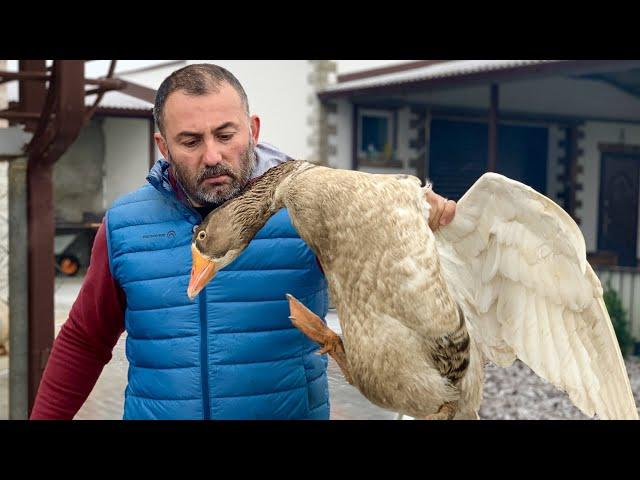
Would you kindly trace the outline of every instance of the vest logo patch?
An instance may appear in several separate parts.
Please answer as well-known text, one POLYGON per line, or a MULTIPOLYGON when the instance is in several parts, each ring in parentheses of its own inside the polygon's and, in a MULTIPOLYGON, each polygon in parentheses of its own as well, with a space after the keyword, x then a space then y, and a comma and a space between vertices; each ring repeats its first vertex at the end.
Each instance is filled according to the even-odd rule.
POLYGON ((176 232, 173 230, 171 230, 166 233, 146 234, 141 237, 145 239, 158 238, 162 238, 164 237, 169 238, 173 238, 176 236, 176 232))

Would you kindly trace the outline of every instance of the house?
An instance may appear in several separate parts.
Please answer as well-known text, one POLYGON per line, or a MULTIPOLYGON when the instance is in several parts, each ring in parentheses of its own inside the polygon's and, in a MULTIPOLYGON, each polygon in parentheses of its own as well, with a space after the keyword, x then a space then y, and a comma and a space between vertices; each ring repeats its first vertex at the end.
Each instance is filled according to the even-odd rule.
POLYGON ((431 179, 438 193, 457 200, 483 172, 494 171, 526 183, 558 203, 575 219, 584 235, 589 259, 605 284, 609 280, 621 296, 631 318, 633 335, 640 339, 640 223, 640 61, 608 60, 420 60, 338 76, 337 82, 324 88, 319 94, 326 115, 325 138, 330 166, 380 173, 408 173, 431 179))

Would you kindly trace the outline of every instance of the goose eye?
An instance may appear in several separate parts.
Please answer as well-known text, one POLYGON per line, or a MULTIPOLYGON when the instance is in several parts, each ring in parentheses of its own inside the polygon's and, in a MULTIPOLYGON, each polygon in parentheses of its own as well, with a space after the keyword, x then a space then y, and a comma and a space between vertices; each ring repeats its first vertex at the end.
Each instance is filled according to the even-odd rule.
POLYGON ((198 239, 200 240, 204 240, 206 236, 206 232, 204 231, 200 231, 197 236, 198 239))

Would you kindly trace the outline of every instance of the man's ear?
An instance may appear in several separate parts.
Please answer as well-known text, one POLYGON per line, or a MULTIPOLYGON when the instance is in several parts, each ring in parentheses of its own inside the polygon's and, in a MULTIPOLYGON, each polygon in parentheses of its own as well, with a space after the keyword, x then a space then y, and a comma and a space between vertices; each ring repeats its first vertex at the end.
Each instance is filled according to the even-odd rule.
POLYGON ((253 139, 254 144, 258 143, 260 128, 260 118, 256 115, 254 115, 250 117, 250 121, 251 135, 253 139))
POLYGON ((154 139, 159 150, 163 156, 163 158, 168 160, 168 149, 165 141, 161 133, 154 133, 154 139))

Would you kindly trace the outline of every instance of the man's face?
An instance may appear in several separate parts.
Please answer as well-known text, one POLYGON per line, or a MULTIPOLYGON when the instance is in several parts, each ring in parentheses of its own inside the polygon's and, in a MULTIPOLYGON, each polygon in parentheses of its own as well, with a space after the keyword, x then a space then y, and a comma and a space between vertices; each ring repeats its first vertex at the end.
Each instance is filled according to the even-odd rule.
POLYGON ((218 205, 235 196, 249 180, 255 164, 255 144, 258 138, 259 128, 259 120, 256 116, 248 117, 238 93, 229 85, 225 83, 215 92, 200 96, 187 95, 181 90, 171 93, 166 101, 164 109, 164 139, 160 133, 155 134, 156 143, 164 156, 173 166, 174 173, 195 206, 218 205))

